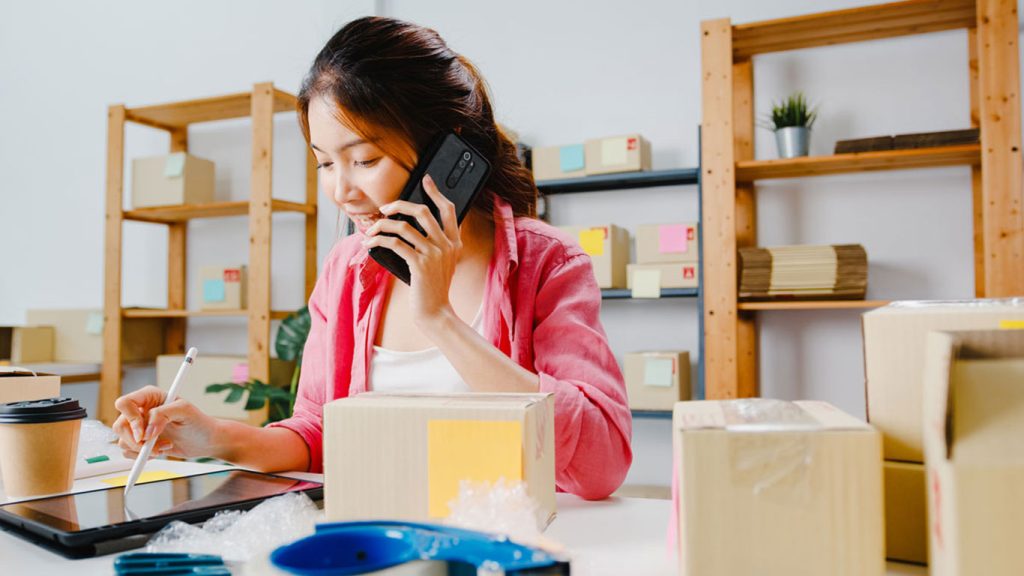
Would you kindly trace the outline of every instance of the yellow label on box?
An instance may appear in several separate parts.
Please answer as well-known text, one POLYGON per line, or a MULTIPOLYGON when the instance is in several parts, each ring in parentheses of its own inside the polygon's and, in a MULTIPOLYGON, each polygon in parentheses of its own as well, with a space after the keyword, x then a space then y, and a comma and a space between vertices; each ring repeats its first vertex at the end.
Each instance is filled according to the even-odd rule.
POLYGON ((999 324, 999 329, 1024 329, 1024 320, 1002 320, 999 324))
MULTIPOLYGON (((184 477, 180 474, 167 471, 155 470, 153 471, 143 471, 136 482, 136 484, 141 484, 145 483, 184 477)), ((102 480, 104 483, 114 487, 122 487, 127 485, 128 476, 121 476, 102 480)))
POLYGON ((604 251, 605 229, 601 228, 593 228, 584 230, 579 233, 579 242, 585 253, 592 256, 604 256, 604 251))
POLYGON ((428 424, 428 492, 429 516, 441 519, 449 514, 449 503, 458 496, 460 480, 494 482, 503 477, 507 482, 523 481, 523 448, 522 425, 520 421, 439 420, 430 420, 428 424))

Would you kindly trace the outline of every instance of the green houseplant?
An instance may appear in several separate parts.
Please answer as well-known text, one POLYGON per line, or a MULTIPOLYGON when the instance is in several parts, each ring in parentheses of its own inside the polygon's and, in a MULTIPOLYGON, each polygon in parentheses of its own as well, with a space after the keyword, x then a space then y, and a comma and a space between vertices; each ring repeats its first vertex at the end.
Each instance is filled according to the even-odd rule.
POLYGON ((269 404, 267 423, 286 419, 292 414, 301 368, 303 349, 311 327, 311 322, 308 307, 304 307, 282 320, 275 339, 275 350, 279 359, 296 362, 288 390, 256 380, 212 384, 206 387, 206 393, 218 393, 229 390, 224 402, 237 403, 247 394, 245 410, 258 410, 269 404))
POLYGON ((810 107, 804 95, 800 92, 796 92, 777 104, 773 104, 771 113, 764 126, 775 133, 779 156, 783 158, 792 158, 808 155, 810 131, 817 117, 817 111, 810 107))

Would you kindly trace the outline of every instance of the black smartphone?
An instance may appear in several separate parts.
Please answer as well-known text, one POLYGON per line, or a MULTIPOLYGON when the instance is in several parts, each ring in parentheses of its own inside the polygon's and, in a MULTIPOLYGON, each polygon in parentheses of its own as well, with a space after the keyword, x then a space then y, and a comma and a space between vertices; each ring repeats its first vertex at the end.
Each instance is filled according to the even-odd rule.
MULTIPOLYGON (((456 134, 447 132, 438 137, 422 155, 398 199, 426 205, 435 219, 443 227, 438 209, 422 186, 423 176, 429 174, 442 194, 454 204, 458 221, 461 224, 473 201, 486 182, 491 169, 490 164, 483 156, 456 134)), ((410 284, 410 271, 406 262, 392 250, 380 246, 369 249, 370 256, 406 284, 410 284)), ((396 214, 388 218, 409 222, 420 234, 427 235, 415 218, 402 214, 396 214)))

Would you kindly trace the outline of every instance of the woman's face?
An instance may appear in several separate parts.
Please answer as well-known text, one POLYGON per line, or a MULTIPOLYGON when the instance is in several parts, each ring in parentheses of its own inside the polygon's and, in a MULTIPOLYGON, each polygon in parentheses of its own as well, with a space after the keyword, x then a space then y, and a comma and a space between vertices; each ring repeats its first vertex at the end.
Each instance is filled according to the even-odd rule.
POLYGON ((315 98, 310 101, 308 112, 308 121, 311 145, 318 164, 319 179, 324 192, 348 215, 360 232, 364 232, 378 219, 383 217, 379 211, 380 207, 397 199, 409 176, 409 172, 393 158, 387 155, 371 141, 366 141, 337 119, 337 106, 323 98, 315 98))

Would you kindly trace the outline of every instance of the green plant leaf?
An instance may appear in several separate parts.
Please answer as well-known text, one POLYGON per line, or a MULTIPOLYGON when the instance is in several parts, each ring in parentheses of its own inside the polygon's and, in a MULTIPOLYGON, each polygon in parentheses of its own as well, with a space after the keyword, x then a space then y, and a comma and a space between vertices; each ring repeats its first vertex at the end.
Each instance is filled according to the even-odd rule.
POLYGON ((770 114, 763 125, 773 131, 788 127, 804 127, 811 128, 817 116, 817 111, 809 106, 805 96, 800 92, 796 92, 777 104, 773 104, 770 114))
POLYGON ((253 410, 262 409, 266 402, 266 396, 261 392, 251 389, 244 409, 248 411, 253 410))
POLYGON ((303 349, 311 327, 311 320, 308 307, 305 306, 296 312, 291 314, 281 321, 275 340, 275 349, 279 358, 283 360, 300 362, 303 349))
POLYGON ((228 395, 225 399, 225 403, 235 403, 239 402, 242 398, 246 391, 245 387, 239 385, 235 385, 230 391, 228 395))
POLYGON ((205 389, 205 393, 218 393, 233 387, 238 385, 234 383, 216 383, 208 385, 205 389))

